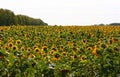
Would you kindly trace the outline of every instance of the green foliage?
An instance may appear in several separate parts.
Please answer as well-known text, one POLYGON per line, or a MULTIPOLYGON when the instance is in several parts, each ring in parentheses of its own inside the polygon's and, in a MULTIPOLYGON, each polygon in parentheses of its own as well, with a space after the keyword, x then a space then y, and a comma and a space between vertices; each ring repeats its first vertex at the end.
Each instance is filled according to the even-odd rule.
POLYGON ((44 22, 40 19, 34 19, 34 18, 23 15, 15 15, 12 11, 5 9, 0 9, 0 26, 3 25, 9 26, 10 25, 48 25, 48 24, 44 22))
POLYGON ((119 77, 120 71, 120 36, 119 38, 120 30, 120 26, 89 26, 85 27, 79 26, 68 26, 64 27, 60 26, 0 26, 0 73, 1 77, 119 77))
POLYGON ((0 9, 0 25, 11 25, 15 24, 15 16, 13 12, 9 10, 5 9, 0 9))

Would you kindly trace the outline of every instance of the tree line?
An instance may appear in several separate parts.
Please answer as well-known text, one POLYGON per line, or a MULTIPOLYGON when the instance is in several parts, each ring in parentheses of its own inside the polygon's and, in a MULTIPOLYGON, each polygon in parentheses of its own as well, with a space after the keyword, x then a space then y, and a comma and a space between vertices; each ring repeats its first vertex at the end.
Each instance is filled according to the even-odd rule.
POLYGON ((12 25, 48 25, 48 24, 44 22, 40 19, 36 19, 25 15, 15 15, 13 11, 12 13, 12 11, 7 9, 2 9, 1 7, 0 12, 0 26, 5 25, 7 26, 12 25))

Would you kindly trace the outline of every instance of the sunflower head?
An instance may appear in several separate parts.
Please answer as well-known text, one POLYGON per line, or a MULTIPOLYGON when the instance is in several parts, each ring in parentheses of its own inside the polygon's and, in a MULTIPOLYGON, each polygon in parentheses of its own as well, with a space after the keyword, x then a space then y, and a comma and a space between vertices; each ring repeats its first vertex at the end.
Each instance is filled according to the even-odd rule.
POLYGON ((86 43, 86 39, 82 39, 82 43, 86 43))
POLYGON ((86 59, 86 57, 87 56, 83 55, 79 57, 81 58, 80 59, 81 61, 86 59))
POLYGON ((32 49, 38 48, 38 46, 36 45, 32 47, 34 48, 32 49))
POLYGON ((62 52, 62 55, 66 57, 68 56, 68 53, 66 52, 62 52))
POLYGON ((40 49, 38 47, 34 49, 34 52, 40 52, 40 49))
POLYGON ((5 45, 4 50, 9 50, 9 48, 10 47, 6 46, 5 45))
POLYGON ((59 47, 62 52, 64 49, 62 45, 59 46, 59 47))
POLYGON ((31 47, 30 49, 28 46, 27 51, 31 51, 31 47))
POLYGON ((91 51, 92 49, 92 47, 88 47, 87 50, 91 51))
POLYGON ((21 51, 25 51, 25 47, 23 45, 20 49, 21 51))
POLYGON ((100 46, 102 48, 107 48, 106 44, 101 43, 100 46))
POLYGON ((47 46, 43 46, 42 48, 43 49, 41 50, 46 52, 47 50, 47 46))
POLYGON ((54 61, 60 60, 60 54, 56 53, 55 55, 54 53, 54 61))
POLYGON ((13 46, 13 43, 11 42, 9 42, 7 46, 10 48, 14 47, 13 46))
POLYGON ((52 50, 48 53, 51 55, 54 55, 56 52, 52 50))
POLYGON ((8 41, 9 42, 13 42, 13 38, 11 36, 8 41))
POLYGON ((18 50, 18 47, 15 45, 13 45, 12 48, 14 50, 18 50))
POLYGON ((22 41, 20 40, 16 40, 16 44, 18 45, 22 44, 22 41))

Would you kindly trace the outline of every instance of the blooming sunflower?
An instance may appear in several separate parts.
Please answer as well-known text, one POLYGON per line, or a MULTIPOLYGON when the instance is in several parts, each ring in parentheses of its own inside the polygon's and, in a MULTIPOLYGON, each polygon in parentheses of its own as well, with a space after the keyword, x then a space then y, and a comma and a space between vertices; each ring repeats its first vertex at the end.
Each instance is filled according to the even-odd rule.
POLYGON ((16 40, 16 45, 21 45, 22 43, 22 41, 20 40, 16 40))
POLYGON ((60 54, 57 53, 53 55, 53 60, 56 61, 60 60, 61 58, 60 59, 60 54))
POLYGON ((34 52, 40 52, 40 49, 38 47, 34 49, 34 52))
POLYGON ((25 47, 23 45, 20 49, 21 51, 25 51, 25 47))
POLYGON ((43 46, 42 48, 43 49, 41 50, 46 52, 47 50, 47 46, 43 46))
POLYGON ((87 56, 84 55, 80 56, 80 58, 81 62, 83 59, 84 61, 86 57, 87 56))
POLYGON ((66 52, 62 52, 62 55, 66 57, 68 56, 68 53, 66 52))
POLYGON ((13 43, 11 42, 10 42, 7 44, 8 48, 12 48, 13 47, 13 43))
POLYGON ((4 46, 4 50, 9 50, 9 47, 8 46, 4 46))
POLYGON ((87 50, 91 51, 92 49, 92 47, 88 47, 87 50))
POLYGON ((15 45, 13 45, 12 48, 14 50, 18 50, 18 47, 15 45))
POLYGON ((31 51, 31 48, 27 47, 27 51, 31 51))
POLYGON ((8 41, 9 42, 13 42, 13 38, 11 36, 8 41))
POLYGON ((40 48, 36 45, 32 47, 34 48, 32 49, 38 48, 40 48))
POLYGON ((59 46, 59 47, 62 52, 64 49, 62 45, 59 46))

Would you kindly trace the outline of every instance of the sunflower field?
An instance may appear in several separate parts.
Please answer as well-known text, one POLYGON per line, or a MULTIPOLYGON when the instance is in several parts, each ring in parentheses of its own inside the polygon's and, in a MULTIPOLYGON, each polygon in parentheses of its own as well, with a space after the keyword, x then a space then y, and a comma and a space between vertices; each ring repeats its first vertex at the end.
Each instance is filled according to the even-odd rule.
POLYGON ((0 77, 120 77, 120 26, 0 26, 0 77))

